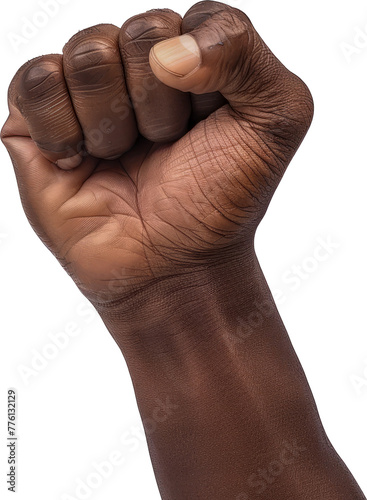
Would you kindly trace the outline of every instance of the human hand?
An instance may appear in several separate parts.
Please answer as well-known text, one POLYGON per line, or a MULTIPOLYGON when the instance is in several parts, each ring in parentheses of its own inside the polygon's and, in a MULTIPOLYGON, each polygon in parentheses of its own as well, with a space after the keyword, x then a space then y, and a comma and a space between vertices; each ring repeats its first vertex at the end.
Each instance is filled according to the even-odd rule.
POLYGON ((217 2, 200 2, 192 7, 182 20, 178 14, 167 10, 151 11, 128 20, 120 30, 112 25, 100 25, 79 32, 65 45, 63 55, 47 55, 31 60, 20 68, 10 85, 9 94, 10 115, 2 131, 2 139, 12 158, 24 209, 34 229, 72 277, 82 292, 96 304, 110 303, 130 295, 135 289, 165 277, 189 272, 223 260, 231 255, 241 255, 252 250, 254 233, 286 168, 308 129, 313 115, 312 99, 306 86, 280 63, 258 35, 246 15, 236 9, 217 2))
POLYGON ((19 69, 9 88, 9 117, 2 130, 2 139, 12 158, 24 209, 33 228, 95 306, 124 353, 130 371, 162 499, 246 499, 255 494, 260 498, 353 498, 366 500, 362 492, 327 440, 308 385, 261 272, 253 248, 254 235, 281 178, 308 129, 313 116, 313 100, 305 84, 283 66, 263 42, 244 13, 218 2, 199 2, 183 18, 169 10, 154 10, 128 20, 121 29, 111 25, 99 25, 79 32, 65 45, 63 55, 48 55, 32 60, 19 69), (266 475, 273 465, 290 465, 283 474, 266 475))

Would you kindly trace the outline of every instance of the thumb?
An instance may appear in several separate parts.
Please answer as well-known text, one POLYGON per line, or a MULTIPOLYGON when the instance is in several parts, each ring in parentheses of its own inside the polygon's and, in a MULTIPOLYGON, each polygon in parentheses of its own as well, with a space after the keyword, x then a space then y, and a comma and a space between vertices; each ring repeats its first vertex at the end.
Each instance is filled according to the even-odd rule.
POLYGON ((258 34, 247 16, 239 10, 217 2, 200 2, 192 7, 183 19, 190 19, 190 23, 198 26, 189 33, 158 43, 152 49, 150 55, 150 64, 157 78, 167 85, 182 91, 201 94, 219 91, 227 100, 234 113, 233 118, 251 123, 259 133, 266 133, 284 146, 288 163, 301 142, 311 122, 313 113, 312 97, 306 85, 286 68, 273 54, 258 34), (196 16, 198 23, 193 22, 196 16))

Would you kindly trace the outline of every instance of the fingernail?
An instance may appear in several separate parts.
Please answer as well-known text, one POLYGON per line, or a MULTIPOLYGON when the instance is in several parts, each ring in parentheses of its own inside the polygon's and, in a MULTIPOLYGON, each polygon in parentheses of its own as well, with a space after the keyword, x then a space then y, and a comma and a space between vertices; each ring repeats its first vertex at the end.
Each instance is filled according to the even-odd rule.
POLYGON ((81 163, 83 158, 80 154, 77 154, 77 155, 67 158, 57 160, 55 163, 58 167, 64 170, 69 170, 77 167, 81 163))
POLYGON ((201 62, 201 53, 198 45, 193 37, 189 35, 184 35, 166 40, 155 45, 152 50, 152 55, 156 63, 157 63, 167 71, 177 76, 185 76, 200 66, 201 62))

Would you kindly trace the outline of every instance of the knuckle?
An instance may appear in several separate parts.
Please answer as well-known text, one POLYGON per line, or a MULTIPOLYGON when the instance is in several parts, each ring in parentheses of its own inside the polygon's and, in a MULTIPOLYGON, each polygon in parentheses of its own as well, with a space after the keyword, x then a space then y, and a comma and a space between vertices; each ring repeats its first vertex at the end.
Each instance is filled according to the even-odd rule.
POLYGON ((225 30, 230 32, 231 36, 243 33, 243 31, 248 29, 252 24, 248 16, 238 9, 219 2, 205 1, 196 4, 187 12, 183 19, 182 28, 184 34, 195 29, 204 23, 210 22, 212 29, 214 23, 217 24, 217 30, 221 31, 225 30))
POLYGON ((228 10, 225 10, 215 13, 212 17, 210 22, 211 28, 214 23, 217 33, 219 34, 221 39, 223 42, 227 41, 227 38, 233 39, 239 38, 249 31, 249 21, 247 17, 242 12, 232 9, 228 10))
POLYGON ((228 6, 224 4, 219 2, 209 1, 203 1, 195 4, 188 10, 183 19, 182 27, 184 33, 188 32, 196 28, 211 17, 214 14, 228 8, 228 6))
POLYGON ((9 90, 10 94, 14 94, 16 92, 24 99, 37 99, 49 94, 54 89, 58 86, 63 79, 61 59, 61 56, 51 55, 47 56, 42 56, 31 60, 26 63, 19 69, 12 82, 9 90))
POLYGON ((305 135, 312 122, 314 111, 314 106, 312 94, 306 84, 297 76, 286 70, 285 76, 286 80, 279 92, 279 98, 282 102, 275 102, 276 107, 274 112, 274 116, 272 120, 273 126, 273 132, 276 132, 284 138, 297 141, 305 135))
POLYGON ((174 35, 180 34, 181 18, 177 13, 167 9, 158 10, 148 11, 147 13, 135 16, 125 22, 120 31, 120 43, 121 47, 124 47, 132 41, 152 41, 164 37, 165 39, 174 35))
POLYGON ((83 41, 87 39, 95 39, 102 38, 104 39, 109 37, 111 38, 115 38, 120 30, 115 25, 111 24, 99 24, 79 31, 71 37, 65 45, 64 44, 63 52, 66 52, 71 49, 74 45, 79 43, 79 41, 83 41))
POLYGON ((64 73, 69 86, 73 91, 77 86, 80 90, 98 88, 111 85, 117 78, 121 79, 122 68, 119 49, 117 40, 118 34, 118 28, 112 25, 104 25, 87 29, 87 33, 75 35, 64 47, 64 73), (98 28, 98 32, 94 31, 98 28))
POLYGON ((22 79, 22 88, 24 92, 24 96, 31 97, 37 95, 42 95, 53 88, 59 82, 60 76, 60 69, 57 65, 51 64, 44 64, 42 65, 37 65, 32 67, 26 71, 22 79))
POLYGON ((64 48, 71 44, 72 44, 77 41, 81 38, 85 38, 87 36, 91 36, 98 35, 102 32, 103 26, 104 25, 94 25, 96 26, 89 27, 79 31, 71 37, 67 43, 66 44, 64 48))
POLYGON ((105 79, 108 74, 108 69, 120 62, 120 58, 117 40, 119 29, 111 24, 101 24, 83 30, 75 34, 65 45, 63 51, 63 60, 64 72, 67 79, 72 77, 77 83, 86 84, 91 84, 96 83, 101 79, 105 79))
POLYGON ((112 44, 111 41, 102 39, 93 39, 81 40, 67 51, 64 54, 64 66, 68 73, 76 73, 91 68, 97 68, 116 63, 116 57, 118 54, 117 47, 112 44))
POLYGON ((201 12, 206 13, 210 15, 215 12, 217 12, 224 9, 230 8, 228 5, 221 2, 213 1, 209 0, 205 0, 196 3, 187 11, 186 15, 190 14, 191 13, 196 13, 201 12))
POLYGON ((306 133, 312 122, 314 114, 314 101, 311 93, 307 85, 297 77, 297 82, 294 93, 295 94, 294 101, 294 120, 303 135, 306 133))

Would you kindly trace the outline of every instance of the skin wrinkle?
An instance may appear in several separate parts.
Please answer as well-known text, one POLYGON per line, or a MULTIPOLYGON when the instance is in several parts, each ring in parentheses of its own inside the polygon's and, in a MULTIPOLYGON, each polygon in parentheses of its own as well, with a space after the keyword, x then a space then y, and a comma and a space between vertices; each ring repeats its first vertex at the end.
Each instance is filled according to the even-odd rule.
POLYGON ((24 68, 24 74, 20 81, 20 89, 22 94, 26 97, 31 97, 40 96, 40 93, 52 91, 57 86, 60 84, 60 62, 58 58, 51 57, 44 61, 39 61, 39 65, 30 64, 24 68))
MULTIPOLYGON (((25 90, 28 95, 29 93, 29 98, 31 99, 34 97, 33 93, 37 96, 38 89, 48 81, 53 79, 53 77, 57 76, 57 71, 53 71, 46 75, 42 78, 38 78, 38 83, 33 83, 35 82, 27 80, 27 78, 25 78, 24 83, 25 90)), ((46 90, 51 91, 56 87, 59 86, 59 82, 55 81, 54 85, 53 85, 46 90)))
MULTIPOLYGON (((222 238, 223 234, 215 229, 214 226, 209 226, 206 221, 206 218, 212 217, 212 213, 219 213, 230 222, 234 222, 223 214, 218 208, 213 205, 213 212, 200 218, 196 217, 192 212, 188 212, 186 207, 184 207, 180 201, 176 199, 176 201, 191 217, 197 221, 199 228, 204 225, 208 229, 222 238)), ((196 240, 196 244, 201 243, 203 248, 205 248, 205 242, 201 239, 196 240)), ((176 230, 178 229, 177 225, 173 226, 176 230)), ((168 222, 162 218, 160 219, 164 222, 168 222)), ((157 217, 161 217, 159 212, 157 217)), ((185 234, 186 237, 189 237, 189 235, 185 234)), ((197 204, 196 203, 193 199, 193 203, 197 204)), ((166 198, 169 198, 168 194, 166 198)), ((223 232, 224 234, 224 229, 223 232)))
MULTIPOLYGON (((73 193, 70 193, 70 197, 62 203, 58 209, 60 211, 62 210, 65 205, 66 204, 72 199, 74 199, 85 185, 90 177, 92 176, 95 171, 96 167, 97 169, 100 162, 100 160, 96 159, 96 163, 93 170, 91 172, 88 177, 86 177, 73 193)), ((97 200, 93 191, 92 192, 97 202, 97 200)))
MULTIPOLYGON (((150 47, 153 44, 157 43, 157 37, 155 38, 148 38, 138 41, 138 44, 136 40, 132 40, 129 42, 125 43, 123 47, 126 52, 128 51, 129 44, 134 47, 134 51, 131 55, 134 59, 135 63, 140 58, 146 62, 147 51, 145 47, 145 44, 150 47), (137 49, 141 54, 135 54, 137 49)), ((172 33, 172 28, 167 30, 167 38, 169 38, 172 33)), ((157 27, 153 27, 149 30, 153 32, 157 31, 157 27)), ((160 34, 159 38, 164 39, 165 37, 160 34)))
MULTIPOLYGON (((227 151, 228 148, 223 147, 218 141, 216 148, 217 147, 222 150, 222 155, 224 151, 224 155, 226 158, 228 154, 227 151)), ((245 191, 247 191, 250 196, 250 197, 254 197, 257 202, 259 201, 254 194, 253 190, 248 188, 248 186, 245 186, 245 191)), ((208 150, 208 154, 212 156, 212 161, 217 161, 217 159, 214 153, 212 148, 211 148, 209 149, 208 150)), ((256 185, 252 182, 245 169, 244 168, 243 172, 246 177, 246 178, 255 189, 256 185)), ((225 176, 227 176, 226 171, 226 169, 222 168, 221 169, 225 176)), ((216 127, 218 125, 218 121, 216 121, 215 123, 216 127)), ((222 136, 217 135, 219 136, 222 140, 222 136)), ((247 168, 251 168, 247 165, 246 166, 247 168)), ((227 137, 225 133, 224 132, 224 136, 227 137)))
POLYGON ((113 52, 118 52, 113 39, 109 39, 109 44, 102 39, 98 40, 91 40, 85 39, 81 44, 79 39, 77 43, 73 44, 72 42, 65 45, 64 49, 64 53, 67 57, 67 66, 73 68, 75 64, 71 64, 76 62, 76 67, 80 66, 80 57, 83 62, 83 56, 88 56, 85 58, 87 64, 93 63, 93 59, 89 59, 89 56, 94 55, 99 55, 103 60, 106 55, 108 60, 108 53, 113 52), (81 50, 83 46, 85 46, 85 51, 81 50))
MULTIPOLYGON (((97 228, 94 224, 85 234, 78 235, 80 236, 76 239, 75 240, 75 235, 73 234, 67 239, 63 242, 63 246, 58 250, 58 254, 60 255, 63 260, 67 261, 67 256, 69 252, 74 250, 77 245, 92 234, 94 232, 110 222, 110 221, 106 220, 105 222, 100 223, 98 227, 97 228), (68 250, 64 250, 64 247, 66 247, 69 246, 68 250), (72 245, 69 245, 70 241, 72 241, 72 245)), ((72 264, 71 260, 68 264, 72 264)))
MULTIPOLYGON (((257 177, 261 176, 262 180, 263 181, 265 180, 265 187, 263 182, 262 181, 261 183, 257 182, 256 184, 252 181, 250 176, 248 175, 247 174, 247 179, 249 183, 253 185, 253 191, 251 192, 252 196, 259 205, 261 205, 264 198, 264 188, 271 187, 274 185, 274 182, 270 184, 268 179, 263 175, 262 170, 263 169, 259 169, 259 172, 256 172, 255 168, 251 166, 251 162, 248 162, 248 170, 253 172, 256 177, 257 177), (258 193, 258 188, 259 184, 260 184, 262 188, 262 192, 258 193)), ((253 155, 258 158, 258 156, 256 152, 250 148, 249 149, 248 151, 252 151, 253 155)))
POLYGON ((125 36, 129 37, 129 40, 125 41, 124 45, 129 46, 130 43, 133 47, 135 42, 139 48, 141 41, 151 40, 155 40, 155 36, 153 39, 145 38, 145 35, 157 32, 163 31, 164 34, 171 34, 172 28, 175 32, 176 30, 177 23, 181 23, 181 16, 175 13, 169 13, 169 16, 165 16, 163 12, 159 10, 159 16, 152 12, 148 13, 143 16, 136 16, 132 18, 123 25, 122 30, 125 36))
MULTIPOLYGON (((130 179, 134 186, 135 202, 136 206, 136 210, 142 226, 142 234, 141 241, 145 240, 145 235, 148 240, 150 244, 151 249, 155 250, 155 246, 149 238, 149 234, 146 228, 145 224, 144 219, 141 214, 141 210, 139 200, 139 174, 141 169, 141 165, 137 172, 136 185, 130 176, 130 179)), ((142 246, 147 264, 148 264, 149 270, 152 276, 155 278, 153 268, 151 267, 148 255, 146 251, 146 245, 145 242, 142 246)))
MULTIPOLYGON (((254 189, 248 189, 248 188, 245 183, 241 183, 242 188, 243 187, 244 191, 247 191, 250 196, 250 197, 254 197, 256 202, 259 202, 259 199, 253 194, 256 192, 257 186, 252 182, 250 177, 248 175, 244 169, 244 173, 246 176, 246 180, 251 184, 254 189)), ((236 160, 236 156, 232 156, 231 153, 226 151, 226 156, 231 156, 233 157, 236 165, 236 160)), ((226 170, 222 168, 223 173, 225 174, 228 179, 227 171, 226 170)), ((224 135, 228 140, 230 143, 230 140, 228 136, 224 130, 224 135)), ((251 165, 246 163, 246 167, 247 169, 251 169, 251 165)), ((218 123, 217 121, 216 126, 218 123)), ((232 143, 231 146, 233 146, 232 143)))
MULTIPOLYGON (((270 157, 273 161, 275 166, 278 166, 278 170, 275 170, 275 177, 278 177, 281 173, 281 169, 286 161, 286 159, 281 157, 281 153, 277 151, 276 152, 271 148, 276 144, 272 143, 266 143, 258 134, 258 129, 250 123, 249 126, 246 126, 247 133, 251 140, 257 143, 260 149, 267 148, 271 154, 264 160, 269 168, 271 164, 270 157)), ((262 159, 258 154, 257 156, 262 159)))
MULTIPOLYGON (((108 82, 104 82, 105 75, 103 71, 98 74, 93 74, 93 82, 90 78, 83 89, 81 85, 78 76, 84 73, 90 74, 95 73, 93 69, 89 68, 84 69, 73 73, 73 76, 69 79, 73 84, 77 84, 80 86, 78 90, 82 93, 84 93, 81 98, 82 102, 88 91, 95 96, 96 90, 102 93, 104 93, 117 88, 118 90, 122 90, 121 82, 118 78, 112 79, 114 80, 108 82)), ((114 65, 108 64, 104 65, 109 68, 114 65)), ((103 70, 103 66, 99 66, 98 70, 103 70)))
MULTIPOLYGON (((254 153, 259 159, 265 163, 270 170, 271 168, 271 160, 275 158, 276 160, 276 155, 269 145, 264 142, 259 140, 255 134, 251 135, 252 130, 251 127, 246 127, 246 133, 250 136, 251 140, 257 144, 258 148, 255 153, 254 147, 250 149, 250 153, 254 153), (264 152, 264 157, 259 154, 264 152), (264 149, 266 148, 269 152, 264 149), (270 156, 269 151, 271 154, 270 156)), ((243 148, 240 141, 234 133, 232 136, 233 146, 236 148, 243 148)), ((239 126, 242 130, 242 133, 244 133, 244 128, 241 127, 240 123, 239 126)), ((227 131, 224 129, 221 133, 227 134, 227 131)))

